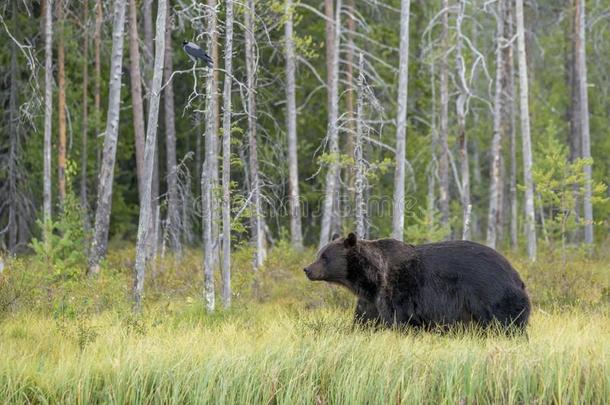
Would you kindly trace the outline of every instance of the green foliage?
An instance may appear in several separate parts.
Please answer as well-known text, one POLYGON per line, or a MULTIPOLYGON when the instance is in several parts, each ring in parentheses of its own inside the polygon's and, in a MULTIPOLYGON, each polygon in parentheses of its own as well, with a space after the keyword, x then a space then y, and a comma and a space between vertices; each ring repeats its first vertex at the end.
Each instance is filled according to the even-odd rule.
POLYGON ((83 274, 86 257, 86 248, 88 241, 88 235, 83 222, 83 212, 76 197, 68 191, 62 210, 56 220, 37 221, 42 230, 42 235, 49 235, 49 241, 34 238, 30 245, 34 252, 37 261, 51 269, 56 277, 62 279, 68 279, 77 277, 83 274))
POLYGON ((418 244, 433 241, 442 240, 449 232, 449 227, 441 225, 440 217, 441 215, 438 210, 434 210, 431 216, 424 208, 419 207, 416 212, 411 213, 410 217, 412 224, 406 226, 405 231, 405 237, 408 242, 412 244, 418 244))
MULTIPOLYGON (((533 177, 539 197, 538 204, 546 213, 544 233, 548 240, 565 242, 568 233, 584 226, 584 222, 577 217, 577 202, 583 199, 586 181, 584 173, 584 166, 593 164, 593 158, 586 159, 580 158, 570 162, 567 148, 553 136, 549 136, 538 147, 537 163, 533 169, 533 177)), ((607 200, 604 196, 607 186, 599 182, 593 182, 592 187, 592 204, 603 203, 607 200)))

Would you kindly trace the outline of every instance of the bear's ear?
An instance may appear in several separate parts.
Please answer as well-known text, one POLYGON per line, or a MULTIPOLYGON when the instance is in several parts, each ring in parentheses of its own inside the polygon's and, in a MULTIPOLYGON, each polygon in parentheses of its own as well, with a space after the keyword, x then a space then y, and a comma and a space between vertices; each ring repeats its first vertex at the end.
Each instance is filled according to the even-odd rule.
POLYGON ((353 233, 349 233, 349 234, 345 240, 344 242, 345 246, 346 247, 352 247, 356 245, 357 241, 357 236, 353 233))
POLYGON ((336 233, 332 235, 331 241, 335 241, 336 239, 340 238, 340 235, 337 233, 336 233))

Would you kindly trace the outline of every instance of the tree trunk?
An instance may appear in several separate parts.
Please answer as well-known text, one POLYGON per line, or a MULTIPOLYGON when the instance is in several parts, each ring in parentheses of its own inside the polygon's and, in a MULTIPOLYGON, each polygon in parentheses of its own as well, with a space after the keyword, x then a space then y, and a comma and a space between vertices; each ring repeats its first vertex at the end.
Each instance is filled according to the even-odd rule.
POLYGON ((245 35, 246 68, 247 74, 247 111, 249 150, 249 161, 250 179, 252 198, 252 208, 253 221, 252 238, 254 242, 256 251, 254 264, 256 269, 260 268, 263 264, 266 256, 265 242, 261 204, 261 186, 258 171, 257 134, 256 99, 256 84, 257 69, 255 57, 255 21, 254 23, 255 9, 254 0, 248 0, 248 4, 247 9, 244 14, 246 34, 245 35))
MULTIPOLYGON (((20 157, 19 136, 20 136, 18 123, 19 119, 18 102, 18 92, 19 74, 17 60, 17 46, 14 41, 10 41, 10 82, 9 109, 8 114, 9 124, 8 129, 10 140, 10 144, 7 161, 5 167, 7 179, 8 187, 6 199, 8 200, 8 251, 11 255, 16 253, 18 227, 17 223, 18 217, 18 203, 17 199, 18 190, 17 179, 19 172, 17 167, 20 157)), ((12 21, 15 25, 17 21, 17 7, 16 2, 12 2, 12 21)), ((4 191, 6 186, 2 185, 0 189, 4 191)), ((2 202, 5 204, 6 200, 2 202)))
MULTIPOLYGON (((575 44, 574 43, 576 62, 576 72, 578 87, 579 114, 582 156, 585 160, 591 158, 590 145, 589 110, 588 103, 587 71, 586 58, 586 35, 585 0, 575 0, 576 4, 576 32, 578 34, 574 36, 575 44)), ((593 229, 592 195, 592 168, 590 164, 584 165, 584 198, 583 202, 584 224, 584 242, 589 245, 593 243, 594 238, 593 229)))
POLYGON ((407 118, 408 94, 408 73, 409 51, 409 28, 410 0, 401 0, 400 38, 399 75, 396 128, 396 163, 394 181, 393 206, 392 237, 398 240, 403 240, 405 208, 405 176, 406 140, 407 118))
POLYGON ((449 101, 448 78, 448 64, 449 42, 448 13, 449 5, 448 0, 442 0, 442 28, 440 74, 440 123, 439 146, 440 150, 439 157, 439 205, 441 213, 441 224, 444 228, 449 225, 449 161, 448 138, 448 107, 449 101))
MULTIPOLYGON (((217 129, 216 125, 217 119, 217 90, 218 86, 217 77, 213 72, 209 71, 207 82, 207 90, 206 95, 207 101, 205 131, 205 159, 201 177, 202 197, 202 221, 204 249, 204 261, 203 265, 204 279, 204 298, 208 312, 214 311, 215 304, 214 270, 216 262, 216 246, 217 242, 215 229, 217 220, 215 192, 217 184, 217 129)), ((209 50, 215 45, 216 33, 216 10, 212 8, 208 23, 208 29, 210 33, 208 44, 209 50)), ((217 64, 217 59, 212 62, 217 64)))
MULTIPOLYGON (((148 113, 148 121, 145 146, 143 178, 143 192, 142 201, 151 201, 152 179, 154 168, 159 107, 165 49, 166 0, 159 0, 157 12, 153 77, 150 95, 150 107, 148 113)), ((144 281, 147 251, 146 245, 150 240, 147 234, 150 230, 150 218, 153 214, 151 204, 140 204, 140 209, 134 273, 135 277, 134 290, 134 308, 137 312, 141 311, 144 286, 144 281)))
POLYGON ((88 31, 89 5, 89 0, 85 0, 83 7, 83 23, 85 28, 83 31, 83 56, 82 60, 83 64, 83 81, 82 85, 83 89, 82 104, 83 111, 82 122, 81 156, 80 181, 80 205, 85 214, 85 224, 87 228, 90 226, 87 212, 88 208, 87 176, 88 154, 88 87, 89 79, 88 75, 89 59, 89 35, 88 31))
POLYGON ((104 141, 103 157, 99 174, 96 216, 93 239, 89 257, 89 267, 88 271, 91 276, 98 274, 100 262, 106 254, 112 195, 113 178, 117 144, 120 109, 120 100, 123 57, 123 40, 125 20, 125 0, 116 0, 114 10, 113 35, 111 59, 111 68, 109 82, 109 99, 107 119, 104 141))
POLYGON ((467 85, 465 62, 462 52, 463 45, 462 22, 464 18, 466 5, 464 0, 459 0, 459 10, 456 19, 456 29, 457 33, 456 46, 456 68, 457 76, 456 80, 458 85, 459 93, 456 103, 456 113, 457 117, 460 158, 461 198, 463 218, 462 225, 462 239, 467 240, 471 239, 471 232, 470 228, 471 218, 470 173, 468 147, 468 139, 466 131, 466 105, 469 97, 467 85))
POLYGON ((142 204, 143 186, 144 151, 145 145, 145 125, 141 83, 142 77, 140 69, 140 56, 137 17, 136 0, 129 0, 129 45, 130 73, 132 108, 135 142, 136 168, 140 204, 142 204))
POLYGON ((526 216, 525 230, 528 241, 528 255, 531 261, 536 260, 537 247, 534 206, 534 188, 532 176, 532 157, 530 131, 528 84, 528 72, 526 56, 525 43, 523 6, 523 0, 516 0, 516 21, 517 29, 518 59, 520 102, 520 109, 523 155, 525 195, 525 218, 526 216))
MULTIPOLYGON (((52 117, 52 87, 53 83, 52 56, 52 10, 53 0, 47 0, 45 8, 45 76, 44 119, 44 140, 43 163, 44 172, 43 175, 43 217, 45 222, 51 221, 51 212, 52 202, 51 185, 52 181, 51 174, 51 157, 52 117)), ((49 241, 49 235, 44 234, 45 242, 49 241)))
MULTIPOLYGON (((356 234, 359 239, 365 238, 367 234, 366 219, 366 204, 365 200, 366 178, 366 169, 363 154, 364 116, 363 110, 364 108, 364 89, 365 83, 364 70, 364 61, 363 54, 359 53, 358 74, 357 91, 356 134, 354 148, 354 153, 356 172, 354 177, 355 195, 355 200, 356 234)), ((408 20, 408 4, 407 4, 406 17, 408 20)), ((403 0, 403 4, 409 3, 409 0, 403 0)), ((402 28, 406 24, 403 21, 402 28)), ((407 24, 407 33, 408 31, 408 21, 407 24)), ((408 47, 408 38, 406 47, 408 47)), ((404 180, 402 184, 404 188, 404 180)), ((405 114, 407 109, 404 109, 405 114)), ((397 166, 399 161, 397 159, 397 166)))
POLYGON ((285 11, 286 15, 285 32, 286 46, 286 86, 287 114, 288 161, 289 175, 289 194, 290 216, 291 241, 294 248, 299 249, 303 248, 302 239, 300 199, 298 169, 296 104, 295 87, 295 54, 293 34, 293 7, 292 0, 286 0, 285 11))
POLYGON ((223 145, 222 150, 223 156, 222 179, 222 188, 223 192, 222 211, 223 258, 222 265, 222 298, 224 309, 229 308, 231 303, 231 210, 230 189, 231 155, 231 125, 232 103, 231 97, 232 85, 232 63, 233 41, 233 0, 226 0, 224 66, 225 70, 223 100, 224 104, 223 111, 223 145))
POLYGON ((58 123, 58 200, 60 207, 63 207, 66 194, 66 111, 65 78, 65 60, 64 31, 63 0, 58 0, 56 4, 56 10, 58 30, 58 57, 57 61, 58 67, 58 123))
POLYGON ((493 134, 491 150, 491 165, 489 195, 489 202, 486 245, 496 249, 497 234, 499 220, 500 188, 500 173, 502 137, 503 113, 503 90, 504 76, 503 47, 505 46, 504 29, 504 0, 497 1, 496 16, 497 27, 496 32, 496 69, 493 126, 493 134))
POLYGON ((333 27, 332 4, 332 0, 325 0, 325 7, 327 19, 326 23, 327 47, 327 82, 329 95, 328 98, 328 128, 327 133, 330 157, 329 167, 326 176, 326 185, 323 205, 323 209, 319 247, 324 246, 330 239, 331 228, 337 188, 338 172, 339 166, 338 161, 339 157, 338 138, 339 133, 338 120, 339 97, 338 92, 339 70, 339 55, 341 24, 341 0, 337 0, 336 11, 336 15, 333 27))
MULTIPOLYGON (((169 240, 169 246, 176 254, 180 255, 182 248, 180 238, 180 231, 181 227, 178 191, 177 166, 176 159, 176 143, 175 116, 173 83, 168 82, 164 90, 164 102, 166 141, 167 179, 167 192, 168 196, 167 215, 167 224, 166 224, 169 240)), ((172 20, 170 12, 168 12, 165 30, 165 45, 164 72, 165 82, 169 81, 173 70, 173 53, 171 33, 172 33, 172 20)))
MULTIPOLYGON (((98 138, 100 135, 102 111, 101 108, 101 36, 103 13, 102 0, 96 0, 96 11, 94 37, 94 106, 96 121, 95 133, 96 171, 99 180, 100 163, 101 159, 101 152, 100 143, 98 138)), ((99 188, 99 184, 96 184, 96 188, 99 188)))
MULTIPOLYGON (((518 246, 518 206, 517 183, 517 156, 516 152, 517 148, 516 127, 515 94, 514 65, 514 46, 512 42, 507 47, 505 53, 505 73, 507 76, 506 101, 507 116, 509 125, 508 132, 510 136, 510 170, 509 189, 510 211, 510 232, 511 246, 515 251, 518 246)), ((507 16, 505 29, 507 32, 506 38, 513 38, 514 32, 513 10, 511 6, 507 6, 505 10, 507 16)))

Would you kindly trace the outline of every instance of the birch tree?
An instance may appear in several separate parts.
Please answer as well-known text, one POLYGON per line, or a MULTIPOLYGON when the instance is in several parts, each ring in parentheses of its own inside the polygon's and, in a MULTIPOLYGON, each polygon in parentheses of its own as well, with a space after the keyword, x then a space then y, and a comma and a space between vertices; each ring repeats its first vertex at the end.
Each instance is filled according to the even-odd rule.
POLYGON ((88 31, 89 27, 89 0, 85 0, 83 7, 83 53, 84 57, 82 58, 83 68, 82 73, 83 77, 82 88, 83 86, 82 103, 82 109, 83 107, 82 118, 81 147, 80 187, 79 191, 80 195, 80 204, 85 213, 85 226, 90 227, 89 220, 87 213, 88 202, 87 181, 88 151, 88 133, 89 129, 88 116, 88 103, 89 95, 88 91, 89 81, 89 35, 88 31))
MULTIPOLYGON (((152 179, 154 166, 159 109, 165 51, 165 32, 167 0, 159 0, 157 9, 154 64, 152 84, 150 91, 150 101, 148 115, 148 121, 145 145, 143 179, 143 201, 151 201, 152 179)), ((141 311, 142 300, 144 289, 144 281, 147 251, 146 245, 150 240, 147 233, 151 231, 150 224, 150 218, 153 214, 151 204, 140 204, 140 210, 136 249, 136 254, 134 272, 135 279, 133 292, 134 296, 134 307, 137 312, 141 311)))
POLYGON ((99 145, 98 138, 100 135, 100 123, 102 114, 101 105, 101 46, 103 11, 102 0, 96 0, 95 7, 94 49, 94 107, 96 122, 95 135, 96 167, 97 175, 99 175, 99 166, 101 158, 101 151, 99 145))
MULTIPOLYGON (((357 96, 356 111, 356 133, 354 147, 354 155, 356 172, 354 177, 355 199, 356 234, 358 238, 366 238, 366 210, 365 195, 364 195, 366 183, 365 163, 363 155, 364 119, 363 108, 364 110, 364 88, 365 84, 364 67, 364 57, 360 52, 358 66, 357 96)), ((403 0, 403 3, 409 3, 409 0, 403 0)), ((404 193, 403 195, 403 207, 404 205, 404 193)), ((397 167, 399 162, 397 156, 397 167)), ((402 237, 402 227, 400 234, 402 237)), ((407 11, 407 19, 408 17, 408 9, 407 11)), ((401 23, 401 30, 403 25, 401 23)))
POLYGON ((165 37, 164 75, 166 83, 164 90, 164 102, 166 142, 167 180, 167 222, 166 226, 169 240, 169 246, 175 253, 180 254, 181 250, 180 231, 180 212, 178 192, 178 185, 176 155, 176 139, 174 97, 173 83, 170 80, 173 69, 173 51, 171 34, 172 32, 172 24, 171 13, 168 12, 166 18, 165 37))
POLYGON ((442 12, 441 56, 440 67, 440 111, 439 134, 439 204, 441 215, 441 225, 448 226, 449 222, 449 160, 448 137, 448 112, 449 100, 448 77, 449 29, 449 5, 448 0, 442 0, 441 4, 442 12))
MULTIPOLYGON (((587 79, 586 48, 586 33, 585 0, 575 0, 576 26, 574 40, 575 57, 576 59, 575 68, 576 78, 578 85, 579 116, 582 158, 587 159, 591 158, 590 143, 590 134, 587 79)), ((584 198, 583 202, 584 224, 584 242, 587 244, 593 244, 593 227, 592 196, 592 169, 589 163, 584 166, 584 198)))
MULTIPOLYGON (((327 41, 327 46, 330 50, 327 49, 328 88, 329 96, 327 132, 327 138, 330 160, 328 170, 326 176, 326 184, 324 196, 320 238, 319 247, 323 246, 330 240, 331 224, 333 216, 334 201, 337 190, 338 183, 339 157, 338 139, 339 135, 338 118, 339 100, 338 88, 339 74, 339 59, 341 24, 341 0, 337 0, 336 9, 334 20, 333 31, 329 30, 329 26, 327 25, 327 38, 330 32, 332 41, 327 41)), ((332 0, 326 0, 327 9, 330 1, 332 5, 332 0)), ((327 14, 327 23, 328 25, 328 11, 327 14)))
POLYGON ((222 190, 223 194, 222 207, 222 228, 223 244, 222 279, 223 285, 222 294, 223 306, 228 309, 231 304, 231 203, 230 195, 231 169, 231 125, 232 103, 231 93, 232 87, 233 17, 233 0, 226 0, 224 63, 225 73, 224 78, 223 105, 223 136, 222 151, 223 155, 222 178, 222 190))
MULTIPOLYGON (((45 10, 45 70, 44 123, 43 169, 43 217, 46 224, 51 220, 52 193, 51 195, 51 148, 52 126, 52 87, 53 83, 52 58, 52 37, 53 33, 52 26, 52 16, 53 0, 47 0, 45 10)), ((44 234, 45 242, 49 242, 49 235, 44 234)))
POLYGON ((66 87, 65 80, 65 57, 64 34, 63 0, 57 0, 56 5, 56 10, 58 31, 57 40, 57 62, 58 104, 58 159, 57 163, 58 175, 58 199, 60 207, 63 207, 66 194, 66 96, 65 91, 66 87))
POLYGON ((404 223, 405 191, 405 169, 406 147, 407 114, 408 94, 408 73, 409 51, 409 24, 410 0, 401 0, 400 34, 398 100, 397 99, 398 109, 396 132, 396 164, 394 180, 393 210, 392 231, 392 237, 398 240, 403 240, 404 223))
POLYGON ((465 16, 466 0, 458 0, 458 10, 456 18, 456 71, 457 75, 456 79, 458 90, 458 96, 456 100, 456 110, 459 144, 461 181, 460 192, 463 216, 462 227, 462 239, 467 240, 471 239, 470 223, 471 209, 470 184, 470 176, 468 146, 468 138, 466 130, 466 112, 469 95, 469 91, 466 76, 466 68, 463 53, 464 40, 462 30, 462 24, 465 16))
MULTIPOLYGON (((206 101, 205 146, 205 159, 203 166, 201 178, 202 198, 202 221, 204 257, 203 263, 204 283, 204 299, 208 312, 214 311, 215 305, 214 271, 216 260, 216 240, 214 231, 217 205, 215 201, 214 191, 217 185, 217 130, 216 126, 217 118, 217 98, 216 94, 218 85, 216 80, 217 76, 210 70, 207 79, 206 101)), ((209 47, 213 46, 216 36, 212 33, 216 32, 216 8, 209 8, 208 29, 210 34, 209 47)))
POLYGON ((534 197, 532 173, 532 154, 530 133, 528 75, 528 70, 526 57, 525 40, 523 6, 523 0, 516 0, 515 14, 516 20, 518 55, 519 87, 520 97, 520 111, 523 153, 525 197, 525 230, 528 242, 527 249, 530 260, 536 260, 537 247, 534 206, 534 197))
POLYGON ((503 92, 504 74, 503 47, 506 46, 504 37, 504 0, 498 0, 495 14, 496 20, 496 68, 494 104, 493 133, 491 151, 491 165, 489 195, 489 202, 486 244, 492 248, 496 248, 497 231, 499 219, 498 211, 500 190, 500 174, 502 137, 503 111, 503 92))
POLYGON ((285 27, 285 47, 286 69, 287 130, 288 146, 289 191, 291 243, 297 250, 303 247, 302 239, 301 218, 298 167, 297 140, 297 132, 295 82, 295 49, 293 34, 293 7, 292 0, 286 0, 285 9, 286 20, 285 27))
POLYGON ((120 106, 121 81, 123 58, 123 37, 124 33, 126 0, 115 0, 111 58, 111 66, 109 82, 109 96, 107 120, 104 138, 103 158, 98 176, 98 182, 97 205, 93 239, 90 251, 88 273, 92 276, 98 274, 100 262, 106 254, 111 205, 112 201, 112 191, 118 134, 120 106))
MULTIPOLYGON (((509 188, 510 210, 510 236, 512 249, 516 249, 518 245, 518 217, 517 172, 517 155, 516 122, 515 99, 514 45, 512 41, 505 46, 505 72, 507 77, 506 96, 506 115, 508 120, 508 131, 510 139, 510 169, 509 188)), ((504 38, 513 38, 514 32, 513 9, 511 5, 505 8, 505 29, 507 33, 504 38)))

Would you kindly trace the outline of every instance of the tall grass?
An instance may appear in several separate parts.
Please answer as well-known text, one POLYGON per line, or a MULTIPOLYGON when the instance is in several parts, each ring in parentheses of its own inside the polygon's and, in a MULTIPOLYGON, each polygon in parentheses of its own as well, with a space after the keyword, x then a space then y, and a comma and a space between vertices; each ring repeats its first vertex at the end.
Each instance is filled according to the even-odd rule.
POLYGON ((234 308, 208 316, 201 303, 200 254, 191 251, 178 265, 171 257, 160 261, 148 274, 144 316, 136 317, 130 313, 130 291, 133 250, 112 251, 100 277, 95 280, 50 272, 29 258, 11 259, 0 279, 0 403, 211 403, 353 404, 420 403, 563 403, 604 404, 610 397, 610 342, 609 267, 607 258, 560 261, 550 254, 533 265, 518 257, 510 258, 523 275, 535 305, 527 339, 466 331, 441 334, 407 331, 358 329, 352 326, 353 298, 343 290, 320 283, 307 282, 301 271, 314 252, 297 253, 282 247, 271 252, 265 269, 256 274, 251 273, 249 251, 236 252, 233 268, 234 308))
POLYGON ((610 318, 609 313, 573 311, 534 314, 528 339, 478 335, 474 332, 439 334, 353 329, 347 311, 322 309, 300 312, 269 304, 233 312, 216 318, 200 315, 199 303, 182 308, 172 316, 159 309, 134 326, 134 318, 105 314, 92 317, 85 322, 74 319, 68 326, 47 317, 22 315, 6 319, 0 328, 0 397, 4 403, 36 402, 45 403, 271 403, 302 404, 321 403, 474 403, 605 403, 610 397, 610 318))

